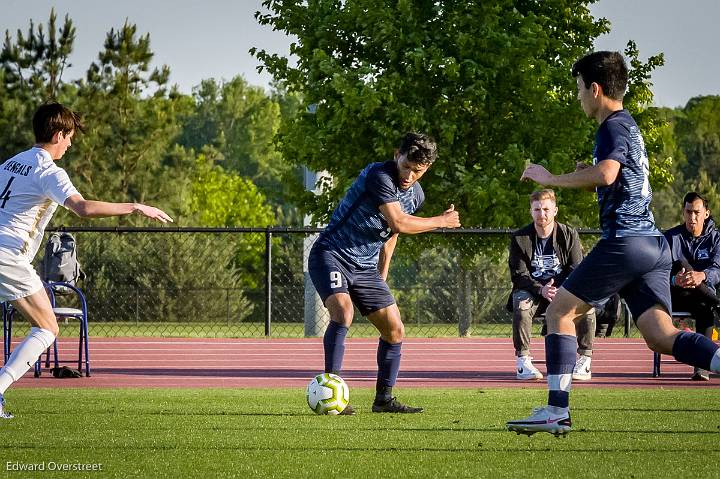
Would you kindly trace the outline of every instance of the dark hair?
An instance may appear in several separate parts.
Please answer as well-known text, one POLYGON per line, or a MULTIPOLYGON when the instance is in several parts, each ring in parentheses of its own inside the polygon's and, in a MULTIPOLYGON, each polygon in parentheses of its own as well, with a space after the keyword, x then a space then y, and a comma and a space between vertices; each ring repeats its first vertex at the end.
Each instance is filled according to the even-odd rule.
POLYGON ((687 204, 691 204, 697 200, 701 200, 705 209, 709 209, 708 208, 707 200, 698 193, 693 191, 686 194, 683 200, 683 207, 687 204))
POLYGON ((576 77, 580 74, 587 89, 592 83, 596 83, 601 86, 604 94, 608 97, 619 101, 623 99, 627 87, 628 75, 628 70, 624 58, 619 52, 603 51, 599 51, 588 54, 576 61, 572 68, 572 76, 576 77))
POLYGON ((401 142, 398 152, 402 155, 406 154, 408 161, 420 164, 432 164, 437 157, 437 146, 434 139, 424 134, 410 132, 405 134, 401 142))
POLYGON ((66 135, 75 130, 84 131, 84 126, 81 115, 60 104, 55 102, 51 102, 42 105, 38 108, 33 117, 33 128, 35 136, 35 141, 39 143, 50 143, 54 134, 60 132, 66 135))

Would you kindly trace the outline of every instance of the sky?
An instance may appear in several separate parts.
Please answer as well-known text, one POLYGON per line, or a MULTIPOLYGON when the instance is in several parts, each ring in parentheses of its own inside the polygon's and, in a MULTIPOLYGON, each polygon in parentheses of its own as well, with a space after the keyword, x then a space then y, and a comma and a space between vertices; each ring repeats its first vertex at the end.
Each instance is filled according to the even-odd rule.
MULTIPOLYGON (((68 13, 77 30, 75 48, 71 61, 73 65, 63 77, 68 80, 82 77, 89 66, 96 59, 108 30, 122 26, 126 19, 137 26, 140 33, 149 33, 156 66, 167 64, 171 69, 171 81, 187 94, 205 78, 229 79, 240 74, 251 84, 267 87, 270 80, 269 74, 256 72, 257 62, 247 51, 254 45, 273 53, 288 55, 291 40, 282 33, 257 24, 253 13, 262 8, 260 0, 1 0, 0 33, 9 30, 14 39, 18 27, 26 32, 31 18, 37 23, 46 23, 51 8, 55 7, 60 21, 68 13)), ((716 26, 720 14, 720 0, 601 0, 590 8, 595 16, 608 18, 612 24, 611 33, 600 37, 595 45, 597 49, 623 50, 628 40, 636 40, 642 59, 660 52, 664 52, 666 64, 653 74, 656 105, 672 107, 682 106, 693 96, 720 94, 720 57, 715 50, 720 43, 720 29, 716 26)))

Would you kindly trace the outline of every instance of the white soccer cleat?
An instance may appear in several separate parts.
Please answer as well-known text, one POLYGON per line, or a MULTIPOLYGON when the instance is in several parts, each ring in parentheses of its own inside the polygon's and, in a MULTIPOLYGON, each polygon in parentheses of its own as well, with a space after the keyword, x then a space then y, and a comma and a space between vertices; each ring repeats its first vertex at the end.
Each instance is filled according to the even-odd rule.
POLYGON ((5 406, 5 402, 4 398, 2 394, 0 394, 0 419, 12 419, 14 416, 10 413, 6 411, 5 406))
POLYGON ((521 380, 538 380, 543 378, 542 374, 532 363, 532 358, 529 356, 518 356, 516 363, 516 379, 521 380))
POLYGON ((584 355, 580 355, 577 361, 573 370, 572 377, 573 380, 577 380, 586 381, 592 379, 591 368, 591 364, 592 358, 584 355))
POLYGON ((571 420, 569 412, 558 415, 551 413, 548 407, 537 407, 533 409, 533 413, 528 417, 520 420, 510 421, 506 423, 507 429, 518 434, 525 434, 529 436, 538 432, 546 432, 554 435, 557 437, 567 435, 571 430, 571 420))

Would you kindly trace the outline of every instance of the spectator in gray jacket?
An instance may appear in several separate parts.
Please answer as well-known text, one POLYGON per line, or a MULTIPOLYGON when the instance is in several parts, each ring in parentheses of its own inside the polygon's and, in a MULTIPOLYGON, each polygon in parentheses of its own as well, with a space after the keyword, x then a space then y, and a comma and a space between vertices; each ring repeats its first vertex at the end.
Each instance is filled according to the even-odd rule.
MULTIPOLYGON (((530 212, 533 219, 532 223, 514 232, 511 238, 509 252, 509 267, 513 287, 511 296, 508 300, 508 309, 512 308, 513 316, 513 341, 517 359, 516 374, 517 380, 542 379, 543 375, 533 364, 530 354, 530 346, 532 319, 537 315, 542 314, 553 299, 557 290, 573 269, 581 262, 583 255, 577 231, 573 228, 555 221, 558 210, 554 190, 544 189, 532 193, 530 197, 530 212)), ((573 373, 573 379, 582 380, 591 380, 591 367, 592 347, 595 330, 595 313, 592 309, 577 323, 578 357, 573 373)))

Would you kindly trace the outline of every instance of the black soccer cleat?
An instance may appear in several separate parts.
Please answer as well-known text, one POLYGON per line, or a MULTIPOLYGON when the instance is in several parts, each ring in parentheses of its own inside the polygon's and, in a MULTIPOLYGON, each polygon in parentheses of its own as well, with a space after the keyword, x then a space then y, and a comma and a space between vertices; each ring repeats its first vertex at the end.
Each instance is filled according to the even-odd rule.
POLYGON ((343 409, 344 410, 337 415, 343 415, 354 416, 356 413, 352 406, 350 404, 346 404, 348 405, 343 409))
POLYGON ((379 413, 406 413, 410 414, 415 413, 419 413, 423 412, 423 408, 417 407, 413 407, 405 405, 401 403, 394 397, 388 401, 383 403, 374 402, 372 408, 372 412, 379 413))

